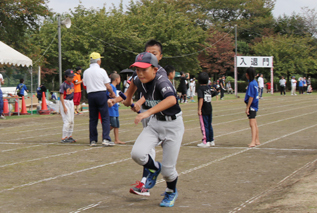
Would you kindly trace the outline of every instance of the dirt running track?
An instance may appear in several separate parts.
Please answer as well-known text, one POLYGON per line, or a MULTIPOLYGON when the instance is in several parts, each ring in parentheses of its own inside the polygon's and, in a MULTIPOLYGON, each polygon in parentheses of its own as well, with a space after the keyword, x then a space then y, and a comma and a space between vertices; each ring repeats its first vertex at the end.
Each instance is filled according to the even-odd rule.
MULTIPOLYGON (((289 96, 267 96, 260 102, 260 109, 257 119, 259 125, 261 146, 252 149, 246 148, 251 138, 247 119, 244 113, 245 108, 242 98, 213 102, 213 120, 216 148, 199 148, 195 145, 201 140, 196 103, 181 104, 186 129, 177 165, 179 176, 178 186, 179 196, 174 207, 164 209, 158 206, 166 184, 160 175, 158 184, 152 189, 150 198, 129 194, 130 185, 141 178, 141 168, 130 157, 130 151, 135 140, 142 129, 141 125, 135 126, 133 122, 135 114, 127 109, 120 110, 120 139, 128 144, 109 148, 99 147, 94 148, 88 147, 88 113, 75 117, 75 129, 73 137, 79 141, 75 144, 60 144, 62 119, 58 115, 0 121, 0 212, 138 212, 211 212, 317 212, 317 206, 306 209, 284 207, 276 208, 271 206, 279 199, 283 199, 294 184, 306 176, 316 172, 317 148, 316 142, 317 134, 317 103, 315 95, 289 96)), ((162 156, 162 148, 157 147, 157 158, 160 162, 162 156)))

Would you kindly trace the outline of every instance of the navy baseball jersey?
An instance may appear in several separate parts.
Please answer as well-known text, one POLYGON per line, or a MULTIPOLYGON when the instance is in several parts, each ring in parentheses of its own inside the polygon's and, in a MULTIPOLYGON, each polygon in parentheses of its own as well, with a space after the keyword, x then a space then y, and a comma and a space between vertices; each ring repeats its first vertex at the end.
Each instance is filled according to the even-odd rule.
MULTIPOLYGON (((169 80, 165 77, 162 75, 157 73, 155 78, 152 81, 145 84, 142 83, 136 75, 133 80, 133 81, 136 86, 137 86, 138 90, 142 93, 146 100, 144 104, 145 109, 148 109, 153 107, 163 100, 164 99, 170 96, 174 96, 176 99, 176 92, 173 86, 169 80)), ((167 116, 171 116, 181 112, 178 102, 176 104, 169 108, 161 112, 162 113, 167 116)))
POLYGON ((74 85, 73 83, 69 83, 65 81, 60 85, 60 88, 59 93, 62 94, 63 94, 64 99, 67 100, 73 100, 74 94, 74 85))

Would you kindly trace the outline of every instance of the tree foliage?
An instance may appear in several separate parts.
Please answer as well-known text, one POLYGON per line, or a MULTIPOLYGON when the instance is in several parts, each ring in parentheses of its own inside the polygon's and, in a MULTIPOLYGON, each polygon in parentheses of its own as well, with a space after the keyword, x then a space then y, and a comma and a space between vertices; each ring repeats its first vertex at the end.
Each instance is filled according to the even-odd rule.
POLYGON ((301 39, 301 42, 298 42, 298 38, 294 36, 290 35, 279 35, 265 38, 260 42, 254 45, 253 49, 256 55, 265 55, 274 56, 274 69, 275 75, 282 76, 280 75, 288 76, 296 74, 307 75, 313 75, 317 73, 316 46, 312 45, 313 38, 309 37, 305 37, 301 39))
POLYGON ((206 44, 206 50, 199 55, 200 64, 204 70, 210 73, 215 75, 219 75, 228 74, 233 71, 234 63, 233 64, 234 54, 234 44, 233 37, 222 32, 210 30, 210 35, 207 39, 206 44))

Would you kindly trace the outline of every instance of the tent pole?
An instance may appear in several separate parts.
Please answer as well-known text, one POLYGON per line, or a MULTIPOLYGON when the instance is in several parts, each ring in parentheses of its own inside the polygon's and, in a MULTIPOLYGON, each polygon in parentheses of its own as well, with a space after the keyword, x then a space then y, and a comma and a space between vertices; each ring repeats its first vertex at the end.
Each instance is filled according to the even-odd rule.
POLYGON ((31 115, 33 115, 33 70, 31 66, 31 115))

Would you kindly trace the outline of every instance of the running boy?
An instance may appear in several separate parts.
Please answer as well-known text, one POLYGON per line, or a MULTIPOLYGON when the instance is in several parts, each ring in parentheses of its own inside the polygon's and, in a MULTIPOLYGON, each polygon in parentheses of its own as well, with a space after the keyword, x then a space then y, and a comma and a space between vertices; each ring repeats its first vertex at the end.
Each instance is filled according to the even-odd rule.
POLYGON ((72 82, 74 75, 74 74, 73 70, 69 69, 68 68, 65 72, 65 76, 66 80, 60 85, 60 91, 59 89, 60 97, 60 113, 61 113, 64 124, 63 125, 63 130, 61 143, 72 143, 77 141, 72 138, 72 136, 74 125, 74 104, 73 100, 74 94, 74 85, 72 82))
POLYGON ((150 108, 148 110, 137 115, 134 122, 138 124, 142 119, 150 117, 150 120, 137 139, 132 149, 131 155, 133 160, 150 172, 143 187, 149 189, 155 186, 158 175, 161 171, 164 179, 166 180, 167 186, 164 198, 160 204, 163 207, 172 207, 178 195, 176 187, 178 176, 176 169, 176 164, 181 144, 184 131, 184 127, 181 110, 176 100, 176 92, 168 79, 157 73, 158 67, 158 60, 153 54, 146 52, 137 55, 135 63, 130 66, 136 67, 137 76, 133 80, 136 89, 127 91, 127 98, 124 104, 131 105, 131 98, 137 89, 142 92, 145 99, 145 106, 150 108), (149 153, 162 141, 163 155, 162 163, 156 162, 149 153))
MULTIPOLYGON (((108 108, 110 119, 110 130, 114 129, 115 143, 118 144, 125 144, 125 142, 120 141, 119 138, 119 126, 120 128, 119 119, 119 107, 118 102, 111 107, 108 108)), ((114 73, 112 74, 111 75, 111 84, 110 84, 114 93, 117 94, 117 90, 116 86, 121 83, 121 79, 119 74, 114 73)), ((109 95, 108 91, 107 94, 108 95, 109 95)))
POLYGON ((202 143, 201 143, 196 146, 201 147, 206 147, 215 146, 213 129, 212 124, 212 107, 211 103, 212 97, 217 95, 217 91, 213 89, 208 86, 208 81, 209 77, 207 73, 205 72, 201 72, 198 77, 198 81, 200 85, 197 90, 198 98, 198 114, 200 122, 201 129, 203 136, 202 143))
POLYGON ((255 77, 256 73, 254 68, 252 67, 251 67, 247 69, 246 73, 246 77, 249 81, 244 101, 245 102, 247 106, 245 111, 249 119, 249 124, 251 128, 251 132, 252 140, 250 144, 249 145, 250 148, 260 145, 259 136, 259 130, 257 124, 256 118, 256 114, 258 110, 258 103, 259 99, 258 92, 259 90, 258 85, 255 79, 255 77))
MULTIPOLYGON (((145 52, 149 52, 153 54, 157 59, 158 62, 162 59, 163 55, 163 47, 161 43, 153 39, 150 39, 145 45, 145 52)), ((130 189, 130 192, 133 193, 144 196, 149 196, 150 194, 149 190, 143 187, 149 174, 149 172, 147 169, 143 169, 142 177, 141 181, 137 181, 136 186, 130 189)), ((150 107, 145 106, 144 101, 145 103, 145 98, 141 97, 134 105, 133 111, 137 112, 142 111, 140 112, 145 112, 150 107)), ((127 95, 128 90, 133 91, 137 89, 137 88, 134 84, 133 80, 135 76, 137 76, 136 72, 132 75, 130 85, 128 89, 125 93, 127 95)), ((167 78, 167 73, 165 69, 159 65, 158 66, 157 74, 161 75, 165 78, 167 78)), ((108 102, 109 107, 118 102, 124 101, 123 100, 120 96, 114 99, 109 99, 108 102)), ((147 127, 147 125, 149 121, 149 117, 142 120, 142 122, 143 128, 147 127)), ((150 151, 150 155, 155 161, 155 149, 154 148, 150 151)))

